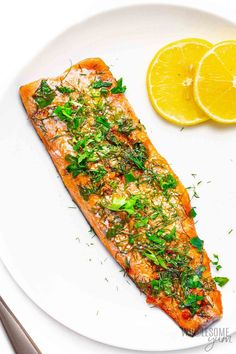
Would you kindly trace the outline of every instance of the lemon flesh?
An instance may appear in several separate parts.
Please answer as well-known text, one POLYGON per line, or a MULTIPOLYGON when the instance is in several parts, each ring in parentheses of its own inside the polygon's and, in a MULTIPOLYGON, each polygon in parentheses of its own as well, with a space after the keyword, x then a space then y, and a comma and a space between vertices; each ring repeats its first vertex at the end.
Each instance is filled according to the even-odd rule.
POLYGON ((223 123, 236 123, 236 41, 226 41, 217 44, 202 57, 197 70, 194 86, 195 99, 200 108, 211 118, 216 121, 223 123))
POLYGON ((196 69, 200 60, 207 51, 212 48, 212 44, 204 40, 195 38, 188 38, 171 43, 156 53, 149 66, 147 74, 147 88, 150 100, 155 110, 164 118, 171 122, 182 126, 195 125, 208 119, 207 115, 203 112, 201 108, 195 103, 193 91, 193 87, 196 69))

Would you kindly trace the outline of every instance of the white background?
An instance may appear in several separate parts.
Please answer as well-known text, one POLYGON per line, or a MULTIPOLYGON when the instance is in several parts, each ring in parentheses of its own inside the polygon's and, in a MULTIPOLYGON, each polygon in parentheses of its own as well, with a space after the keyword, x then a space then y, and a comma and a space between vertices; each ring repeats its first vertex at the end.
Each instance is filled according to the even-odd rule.
MULTIPOLYGON (((0 58, 0 97, 15 75, 47 42, 69 26, 89 16, 107 9, 134 3, 144 3, 146 0, 88 0, 84 1, 78 0, 42 0, 38 1, 20 0, 16 1, 10 0, 1 1, 0 24, 1 51, 0 58)), ((70 354, 81 353, 85 354, 94 353, 114 354, 133 353, 132 351, 118 349, 97 343, 81 336, 64 327, 51 318, 36 306, 17 285, 6 270, 4 266, 0 261, 0 293, 35 341, 44 354, 70 354)), ((183 4, 209 10, 217 14, 224 15, 236 22, 236 0, 178 0, 162 1, 158 2, 183 4)), ((236 352, 236 341, 234 335, 231 344, 216 344, 211 351, 215 354, 224 352, 230 354, 236 352)), ((0 326, 0 354, 8 354, 13 353, 2 328, 0 326)), ((206 349, 202 348, 183 350, 180 353, 204 353, 206 349)), ((14 199, 11 206, 14 208, 14 199)), ((145 2, 156 2, 152 0, 145 2)))

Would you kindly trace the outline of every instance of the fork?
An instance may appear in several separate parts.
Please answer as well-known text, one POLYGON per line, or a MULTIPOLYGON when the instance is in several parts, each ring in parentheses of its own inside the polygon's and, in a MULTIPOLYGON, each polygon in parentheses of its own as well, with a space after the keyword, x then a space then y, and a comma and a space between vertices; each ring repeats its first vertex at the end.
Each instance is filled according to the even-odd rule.
POLYGON ((0 321, 1 321, 16 354, 42 354, 42 353, 29 335, 15 316, 4 301, 0 295, 0 321))

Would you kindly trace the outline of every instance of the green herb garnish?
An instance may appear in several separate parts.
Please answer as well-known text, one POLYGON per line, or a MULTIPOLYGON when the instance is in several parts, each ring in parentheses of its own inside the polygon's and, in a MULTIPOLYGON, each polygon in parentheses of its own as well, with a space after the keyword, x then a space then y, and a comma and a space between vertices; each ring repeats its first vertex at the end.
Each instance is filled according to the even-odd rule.
POLYGON ((181 308, 188 307, 192 314, 194 315, 199 309, 200 308, 199 301, 202 301, 204 298, 204 296, 200 296, 193 294, 189 294, 182 304, 181 308))
POLYGON ((96 89, 105 87, 109 87, 113 84, 111 82, 99 80, 97 81, 95 81, 92 85, 92 87, 96 89))
POLYGON ((130 235, 128 240, 129 244, 133 245, 134 243, 134 236, 132 235, 130 235))
POLYGON ((152 251, 149 249, 147 249, 144 253, 143 251, 143 255, 150 260, 155 264, 162 267, 162 268, 167 269, 168 269, 168 266, 167 266, 165 261, 164 260, 161 256, 157 255, 152 251))
POLYGON ((94 186, 89 187, 83 186, 82 185, 79 189, 80 194, 83 198, 84 200, 88 201, 90 195, 95 194, 97 193, 98 189, 98 187, 94 186))
POLYGON ((118 122, 118 132, 119 132, 128 136, 133 130, 135 130, 132 119, 130 119, 126 117, 121 117, 118 122))
POLYGON ((197 214, 195 210, 195 207, 191 208, 191 209, 189 213, 189 217, 193 218, 197 216, 197 214))
POLYGON ((66 168, 67 171, 71 173, 74 178, 78 176, 79 174, 87 169, 87 159, 88 159, 90 155, 88 152, 84 152, 83 154, 79 154, 78 156, 67 155, 65 159, 70 163, 66 168))
POLYGON ((217 254, 213 254, 214 260, 210 260, 212 264, 216 266, 216 270, 219 271, 222 267, 219 263, 219 256, 217 254))
POLYGON ((227 282, 228 284, 229 278, 225 277, 215 277, 213 278, 216 283, 221 287, 225 285, 227 282))
POLYGON ((162 245, 164 246, 166 242, 164 239, 159 236, 155 234, 147 234, 147 236, 148 240, 154 242, 155 244, 162 245))
POLYGON ((57 86, 57 89, 60 93, 67 94, 74 92, 75 92, 75 89, 70 88, 65 86, 57 86))
POLYGON ((42 80, 40 85, 33 96, 33 98, 36 102, 40 108, 44 108, 52 103, 56 95, 55 91, 51 89, 52 88, 48 85, 46 80, 42 80))
POLYGON ((130 269, 130 262, 128 258, 126 256, 125 261, 125 269, 128 270, 130 269))
POLYGON ((113 94, 117 94, 124 93, 126 90, 126 86, 123 86, 123 79, 121 78, 116 82, 116 86, 111 89, 111 93, 113 94))
POLYGON ((189 274, 187 277, 186 282, 186 286, 191 289, 194 288, 202 288, 202 284, 200 280, 200 277, 196 274, 189 274))
POLYGON ((196 236, 197 237, 194 237, 190 239, 190 243, 196 248, 197 248, 199 252, 202 251, 203 247, 203 245, 204 241, 200 239, 200 238, 196 236))
POLYGON ((94 183, 96 183, 100 181, 107 173, 107 169, 106 171, 103 167, 100 167, 96 170, 92 170, 92 168, 89 172, 89 175, 94 183))
POLYGON ((71 108, 71 106, 68 101, 64 106, 57 106, 53 113, 57 115, 60 119, 61 120, 67 122, 71 122, 73 119, 72 115, 73 111, 71 108))
POLYGON ((124 175, 125 177, 125 181, 128 183, 136 181, 136 179, 132 173, 128 173, 124 175))
POLYGON ((138 197, 137 196, 133 196, 128 199, 126 199, 123 197, 114 197, 112 201, 112 204, 104 206, 108 209, 114 211, 124 211, 128 213, 130 215, 134 214, 135 210, 134 211, 134 207, 138 199, 138 197))
POLYGON ((134 224, 135 228, 143 227, 147 225, 149 221, 149 219, 150 218, 146 217, 144 218, 140 220, 139 220, 134 224))
POLYGON ((174 227, 171 231, 163 236, 163 238, 167 241, 171 242, 172 241, 176 238, 176 227, 174 227))
POLYGON ((168 189, 172 189, 176 187, 177 185, 177 180, 170 174, 168 174, 160 178, 159 185, 160 183, 160 187, 163 191, 167 191, 168 189))
POLYGON ((150 284, 155 294, 159 294, 162 290, 167 296, 171 296, 173 292, 172 291, 172 280, 168 272, 164 272, 160 274, 160 279, 155 279, 150 282, 150 284))
POLYGON ((106 96, 108 94, 109 90, 107 88, 103 87, 100 89, 100 93, 102 96, 106 96))
POLYGON ((97 123, 98 123, 102 124, 105 128, 110 129, 110 125, 111 126, 106 117, 104 116, 99 116, 95 118, 97 123))

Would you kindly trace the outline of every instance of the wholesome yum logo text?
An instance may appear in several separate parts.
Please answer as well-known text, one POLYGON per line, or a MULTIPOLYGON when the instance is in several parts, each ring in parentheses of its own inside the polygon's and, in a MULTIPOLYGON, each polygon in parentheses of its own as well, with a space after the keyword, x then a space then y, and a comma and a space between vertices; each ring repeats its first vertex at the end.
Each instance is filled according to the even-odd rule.
MULTIPOLYGON (((211 351, 216 343, 232 343, 232 339, 230 333, 229 328, 220 328, 214 327, 216 328, 209 328, 204 330, 200 332, 197 336, 206 337, 207 339, 207 343, 204 347, 204 350, 207 352, 211 351)), ((183 336, 187 334, 183 332, 182 333, 183 336)))

